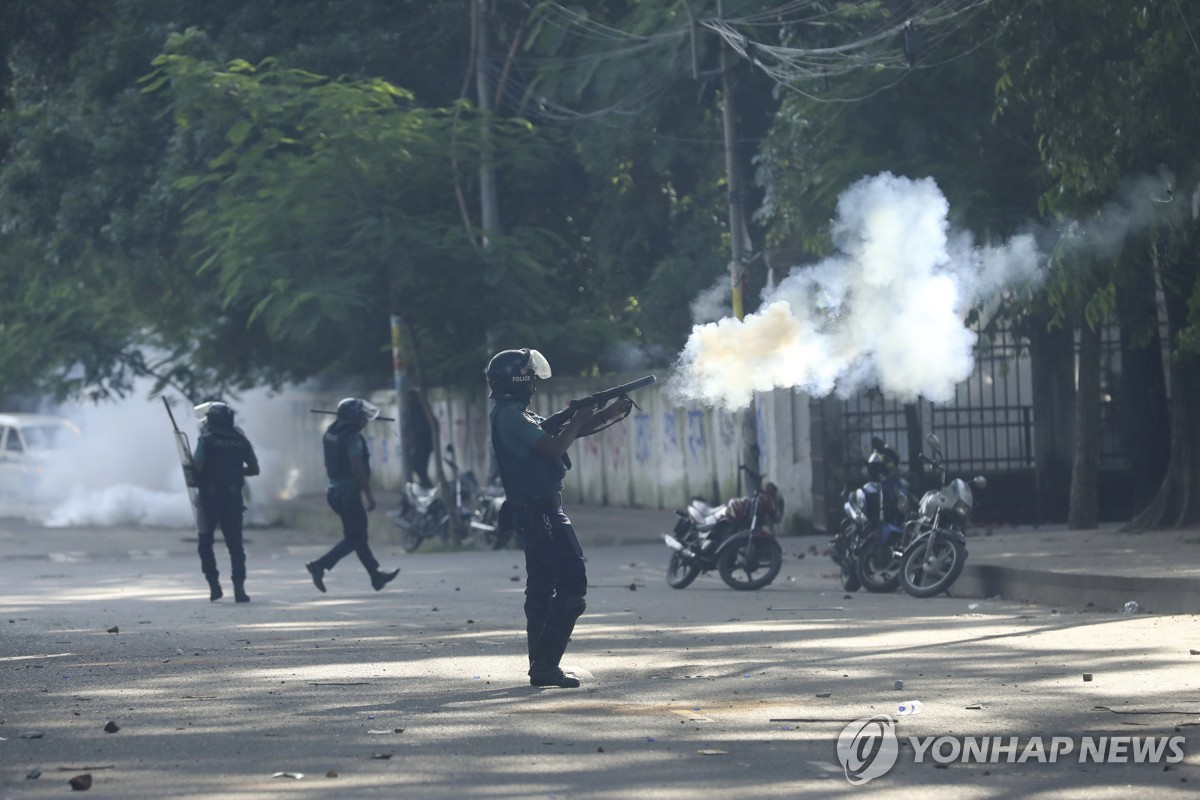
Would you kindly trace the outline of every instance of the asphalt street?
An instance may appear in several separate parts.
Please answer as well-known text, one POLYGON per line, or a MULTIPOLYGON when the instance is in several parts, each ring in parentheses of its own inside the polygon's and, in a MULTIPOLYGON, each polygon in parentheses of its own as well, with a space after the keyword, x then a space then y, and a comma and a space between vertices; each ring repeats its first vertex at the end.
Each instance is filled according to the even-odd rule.
POLYGON ((735 592, 710 575, 679 592, 665 585, 666 548, 645 544, 589 548, 589 606, 563 664, 584 679, 583 689, 535 689, 527 684, 522 610, 523 562, 519 551, 404 553, 380 540, 380 561, 403 568, 396 582, 376 594, 352 557, 327 576, 328 594, 317 593, 302 565, 332 542, 321 534, 273 528, 249 531, 249 604, 210 603, 191 540, 181 530, 43 529, 0 520, 0 798, 58 797, 73 791, 69 779, 90 774, 89 796, 116 798, 655 798, 734 797, 1065 798, 1194 797, 1200 781, 1200 635, 1194 616, 1117 613, 948 596, 927 600, 839 591, 831 561, 810 554, 808 539, 785 539, 786 564, 777 582, 760 592, 735 592), (954 737, 1181 737, 1184 759, 1173 763, 1080 763, 1075 753, 1054 762, 918 763, 911 739, 954 737), (900 747, 894 768, 866 783, 851 785, 837 741, 849 723, 877 715, 893 717, 900 747), (895 717, 899 705, 915 699, 924 705, 915 716, 895 717))

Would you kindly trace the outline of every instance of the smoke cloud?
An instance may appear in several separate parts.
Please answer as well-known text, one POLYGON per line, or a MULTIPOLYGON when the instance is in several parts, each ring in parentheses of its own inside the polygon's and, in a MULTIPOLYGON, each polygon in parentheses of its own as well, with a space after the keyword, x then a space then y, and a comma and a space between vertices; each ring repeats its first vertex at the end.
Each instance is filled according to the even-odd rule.
POLYGON ((678 361, 671 390, 677 398, 739 409, 749 404, 754 392, 794 386, 820 397, 835 392, 845 397, 865 387, 878 386, 885 394, 904 399, 922 395, 937 402, 952 399, 955 385, 971 375, 976 335, 963 323, 968 310, 1007 288, 1037 279, 1040 259, 1033 235, 1020 235, 997 247, 975 245, 969 234, 951 231, 948 221, 949 204, 932 179, 913 180, 885 173, 856 182, 840 197, 831 230, 837 254, 813 266, 795 269, 764 297, 760 310, 740 320, 729 318, 695 326, 678 361))
MULTIPOLYGON (((84 434, 47 463, 42 481, 46 500, 29 512, 48 527, 137 525, 194 529, 195 525, 170 422, 160 399, 148 397, 149 382, 135 386, 129 398, 97 405, 83 404, 62 406, 50 412, 74 421, 84 434)), ((242 398, 228 400, 236 413, 235 423, 247 432, 262 468, 262 475, 246 479, 250 488, 248 522, 259 512, 258 501, 283 491, 287 472, 276 467, 279 456, 261 433, 278 414, 271 411, 272 396, 265 391, 247 392, 242 398)), ((172 407, 176 421, 194 451, 200 427, 189 402, 175 402, 172 407)))

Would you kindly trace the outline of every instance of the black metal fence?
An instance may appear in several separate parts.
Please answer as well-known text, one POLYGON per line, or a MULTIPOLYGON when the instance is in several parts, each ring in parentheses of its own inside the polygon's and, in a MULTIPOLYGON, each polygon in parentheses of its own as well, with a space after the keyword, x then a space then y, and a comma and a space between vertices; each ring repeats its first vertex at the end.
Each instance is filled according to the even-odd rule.
MULTIPOLYGON (((840 402, 844 479, 846 489, 859 484, 864 480, 863 463, 871 453, 870 439, 876 435, 897 449, 908 463, 907 445, 911 418, 920 426, 920 439, 932 432, 940 438, 947 468, 954 474, 985 474, 1002 494, 993 498, 992 507, 1008 509, 1005 521, 1034 522, 1037 512, 1029 502, 1036 468, 1033 387, 1028 342, 1019 338, 1006 324, 996 324, 979 337, 972 376, 957 386, 953 401, 940 404, 917 398, 906 411, 906 404, 870 390, 840 402)), ((1120 410, 1115 391, 1109 391, 1107 384, 1120 370, 1120 331, 1114 324, 1102 330, 1102 382, 1104 393, 1101 414, 1100 468, 1110 482, 1130 467, 1123 451, 1118 428, 1120 410)))

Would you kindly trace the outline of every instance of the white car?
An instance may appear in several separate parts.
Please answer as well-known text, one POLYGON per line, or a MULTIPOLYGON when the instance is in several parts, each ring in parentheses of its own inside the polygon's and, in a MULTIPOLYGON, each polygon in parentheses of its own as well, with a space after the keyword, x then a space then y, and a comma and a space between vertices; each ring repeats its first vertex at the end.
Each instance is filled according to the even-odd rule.
POLYGON ((47 415, 18 413, 14 414, 0 414, 0 497, 10 496, 19 500, 31 501, 54 491, 54 487, 43 485, 43 477, 53 461, 80 441, 82 434, 78 426, 64 418, 47 415))

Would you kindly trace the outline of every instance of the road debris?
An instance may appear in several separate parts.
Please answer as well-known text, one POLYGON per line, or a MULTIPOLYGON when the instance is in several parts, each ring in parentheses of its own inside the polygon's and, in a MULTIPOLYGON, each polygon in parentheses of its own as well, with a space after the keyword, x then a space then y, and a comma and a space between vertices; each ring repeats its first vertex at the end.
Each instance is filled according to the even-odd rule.
POLYGON ((110 720, 104 727, 104 732, 109 733, 113 733, 117 732, 121 729, 119 725, 113 721, 110 720))
POLYGON ((68 782, 72 789, 78 791, 88 790, 92 785, 92 777, 90 773, 84 773, 79 775, 72 777, 68 782))

